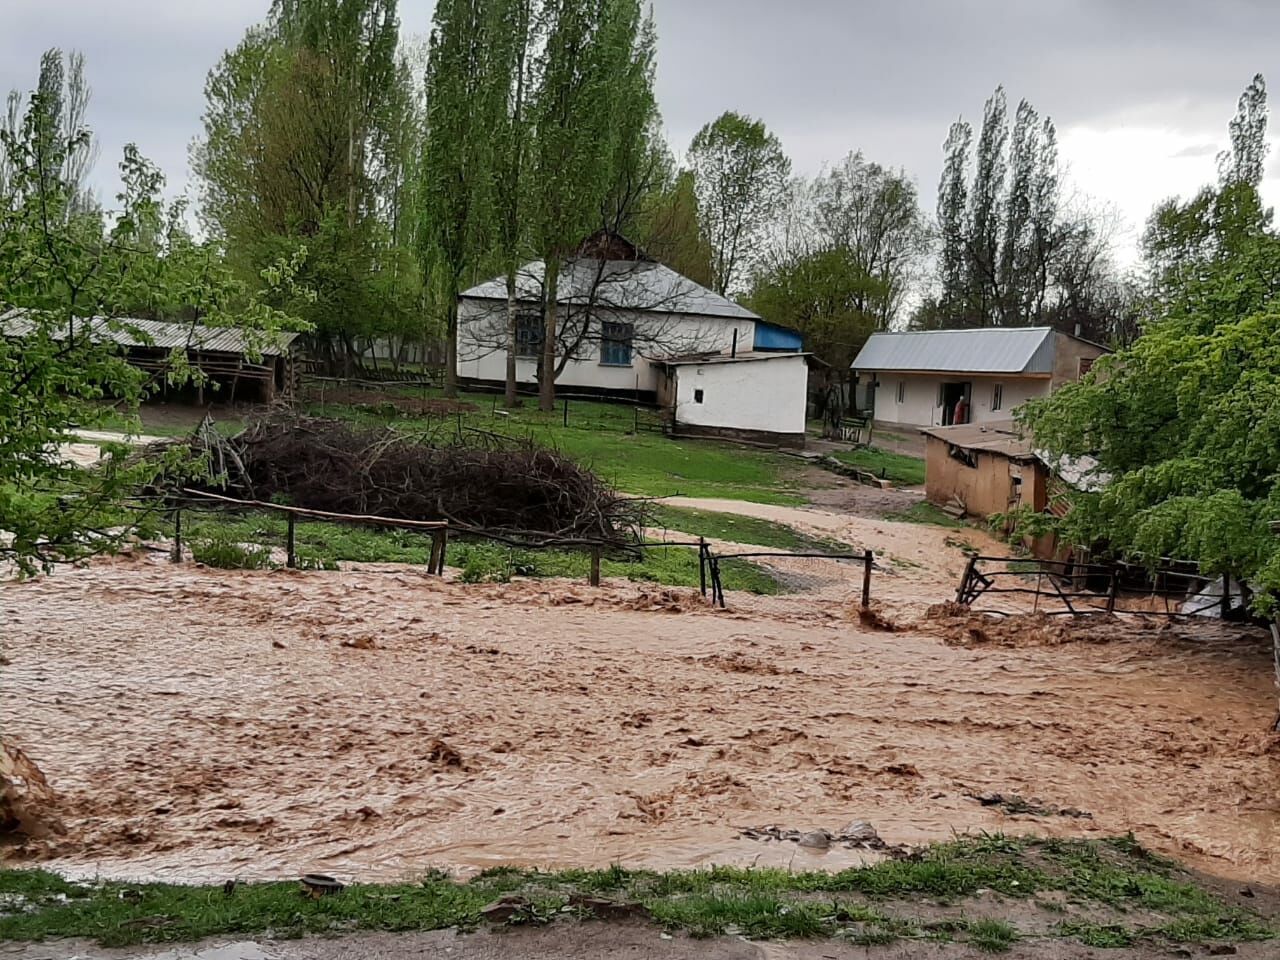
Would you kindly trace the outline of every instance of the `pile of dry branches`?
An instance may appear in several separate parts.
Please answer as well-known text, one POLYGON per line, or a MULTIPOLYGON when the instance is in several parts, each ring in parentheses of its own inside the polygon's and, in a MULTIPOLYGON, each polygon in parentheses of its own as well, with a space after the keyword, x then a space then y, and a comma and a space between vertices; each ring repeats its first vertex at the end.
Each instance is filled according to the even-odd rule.
POLYGON ((219 438, 211 428, 198 431, 194 441, 222 476, 213 488, 247 499, 266 500, 276 498, 306 509, 414 520, 448 520, 452 525, 516 543, 600 541, 621 545, 635 541, 642 519, 641 505, 615 491, 592 472, 561 453, 528 442, 471 430, 442 442, 432 437, 413 437, 389 428, 361 427, 348 422, 277 411, 249 423, 243 432, 230 439, 219 438))

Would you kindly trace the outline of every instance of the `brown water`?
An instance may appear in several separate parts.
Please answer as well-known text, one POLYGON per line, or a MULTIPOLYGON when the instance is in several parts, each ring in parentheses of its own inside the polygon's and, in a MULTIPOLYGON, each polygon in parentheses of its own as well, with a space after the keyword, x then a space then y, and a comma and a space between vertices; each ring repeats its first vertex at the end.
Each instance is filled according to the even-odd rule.
MULTIPOLYGON (((967 829, 1102 835, 1134 830, 1142 841, 1216 872, 1261 881, 1280 881, 1279 747, 1265 733, 1275 705, 1266 639, 1211 625, 1201 635, 1136 623, 1093 634, 979 636, 944 621, 894 633, 865 633, 836 607, 817 617, 713 613, 690 594, 616 583, 598 590, 560 583, 467 586, 442 582, 401 567, 337 573, 229 572, 124 559, 0 589, 8 665, 0 673, 0 728, 32 754, 58 791, 70 834, 14 852, 61 870, 116 876, 218 880, 291 876, 314 870, 350 878, 391 879, 438 867, 468 870, 499 864, 685 866, 714 862, 834 868, 868 857, 858 850, 823 853, 736 838, 743 826, 839 829, 853 819, 868 819, 890 843, 938 840, 967 829), (1011 817, 964 796, 968 791, 1014 793, 1092 812, 1093 819, 1011 817)), ((907 596, 911 574, 903 572, 895 589, 907 596)))

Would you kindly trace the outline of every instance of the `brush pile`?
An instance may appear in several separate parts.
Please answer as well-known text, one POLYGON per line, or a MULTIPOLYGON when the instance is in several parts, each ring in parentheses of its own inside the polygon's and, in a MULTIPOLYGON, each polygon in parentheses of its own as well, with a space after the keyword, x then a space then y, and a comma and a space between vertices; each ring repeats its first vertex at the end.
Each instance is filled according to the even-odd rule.
POLYGON ((614 491, 595 474, 561 453, 529 442, 471 430, 443 442, 434 437, 416 437, 385 427, 368 427, 279 411, 250 422, 242 433, 227 440, 205 425, 187 442, 206 455, 220 477, 209 489, 252 500, 278 500, 309 509, 412 520, 447 520, 456 527, 517 543, 603 541, 620 546, 635 542, 643 517, 641 504, 614 491))

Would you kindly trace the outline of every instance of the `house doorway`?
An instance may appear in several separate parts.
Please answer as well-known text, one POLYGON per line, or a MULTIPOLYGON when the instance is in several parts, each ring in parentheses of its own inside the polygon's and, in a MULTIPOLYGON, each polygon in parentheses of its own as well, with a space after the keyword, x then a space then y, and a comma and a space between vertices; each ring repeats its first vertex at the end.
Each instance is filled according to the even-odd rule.
POLYGON ((971 382, 946 382, 940 385, 940 396, 942 411, 942 422, 943 426, 971 422, 972 418, 971 399, 971 382))

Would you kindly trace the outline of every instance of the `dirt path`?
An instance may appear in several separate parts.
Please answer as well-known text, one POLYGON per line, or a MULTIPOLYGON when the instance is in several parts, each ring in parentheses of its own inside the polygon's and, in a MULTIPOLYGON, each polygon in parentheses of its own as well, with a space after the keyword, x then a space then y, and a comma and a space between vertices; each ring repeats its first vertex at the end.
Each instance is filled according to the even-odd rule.
MULTIPOLYGON (((523 927, 466 934, 449 931, 391 934, 360 934, 335 938, 282 941, 209 942, 165 948, 104 949, 82 941, 0 945, 0 956, 9 960, 51 960, 55 957, 70 957, 76 960, 346 960, 353 957, 367 960, 577 960, 624 957, 640 960, 868 960, 988 960, 992 955, 967 944, 909 942, 872 947, 828 940, 754 944, 737 937, 694 938, 664 936, 656 927, 643 924, 593 923, 573 924, 561 922, 548 927, 523 927)), ((1022 941, 1000 956, 1010 960, 1124 960, 1155 960, 1173 955, 1168 946, 1158 944, 1101 951, 1067 940, 1022 941)), ((1274 957, 1275 943, 1242 943, 1231 952, 1241 960, 1261 960, 1274 957)))
MULTIPOLYGON (((806 618, 710 612, 693 593, 613 582, 598 590, 561 582, 467 585, 442 582, 401 566, 323 573, 218 571, 145 559, 121 559, 0 588, 7 665, 0 674, 0 725, 39 762, 62 797, 69 835, 29 844, 17 854, 73 873, 215 880, 291 876, 311 869, 368 879, 400 878, 433 866, 473 869, 497 864, 683 866, 716 862, 834 869, 864 856, 851 850, 816 853, 737 837, 740 826, 839 827, 854 819, 871 820, 888 842, 923 843, 969 829, 1102 835, 1134 830, 1143 841, 1225 875, 1280 880, 1280 820, 1275 803, 1280 747, 1264 734, 1274 703, 1266 641, 1213 626, 1195 635, 1137 624, 1110 631, 983 636, 939 623, 895 633, 865 633, 835 604, 806 618), (1092 818, 1008 816, 965 795, 985 791, 1020 794, 1092 813, 1092 818)), ((903 573, 902 590, 924 594, 921 584, 903 573)))

